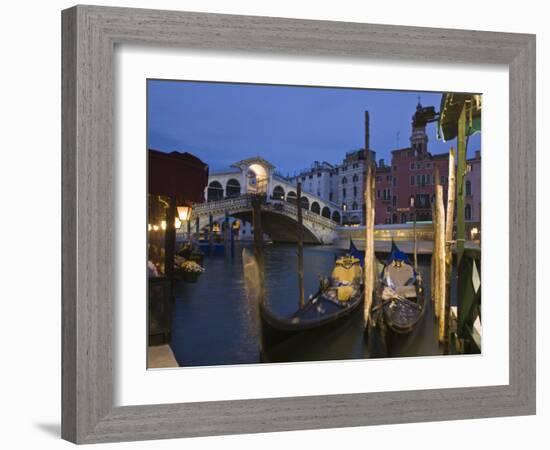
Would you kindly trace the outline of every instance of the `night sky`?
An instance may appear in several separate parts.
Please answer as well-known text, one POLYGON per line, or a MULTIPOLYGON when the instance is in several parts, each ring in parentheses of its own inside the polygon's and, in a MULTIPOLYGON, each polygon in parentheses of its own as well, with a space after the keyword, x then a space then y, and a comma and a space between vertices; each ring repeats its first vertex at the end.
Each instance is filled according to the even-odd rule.
MULTIPOLYGON (((423 106, 434 106, 439 110, 441 93, 355 89, 303 87, 224 83, 148 80, 148 126, 147 133, 148 147, 163 151, 187 151, 197 156, 209 165, 212 173, 226 169, 236 161, 258 155, 273 163, 283 174, 292 174, 310 166, 316 160, 339 164, 347 151, 355 150, 364 147, 364 110, 370 111, 370 148, 375 150, 377 159, 391 160, 391 150, 408 146, 411 129, 411 119, 419 99, 423 106)), ((427 126, 429 139, 428 148, 431 153, 444 153, 451 145, 456 146, 456 141, 442 142, 437 139, 436 123, 427 126)), ((471 136, 468 147, 468 158, 481 147, 481 135, 471 136)))

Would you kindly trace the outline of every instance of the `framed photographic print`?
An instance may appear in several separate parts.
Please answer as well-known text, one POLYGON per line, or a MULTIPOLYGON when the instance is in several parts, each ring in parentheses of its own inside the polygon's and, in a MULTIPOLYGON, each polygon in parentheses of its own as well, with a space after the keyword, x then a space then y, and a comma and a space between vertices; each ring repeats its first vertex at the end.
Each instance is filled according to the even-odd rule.
POLYGON ((535 38, 531 35, 85 6, 63 11, 63 438, 81 443, 261 432, 527 414, 535 412, 535 38))

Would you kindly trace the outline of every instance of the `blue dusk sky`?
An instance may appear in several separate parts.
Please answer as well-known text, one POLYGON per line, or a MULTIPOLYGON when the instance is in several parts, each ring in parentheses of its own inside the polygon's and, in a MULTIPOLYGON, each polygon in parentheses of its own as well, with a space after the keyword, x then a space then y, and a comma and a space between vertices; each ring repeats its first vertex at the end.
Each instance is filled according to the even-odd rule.
MULTIPOLYGON (((167 152, 176 151, 192 153, 209 165, 212 172, 224 170, 236 161, 258 155, 270 161, 283 174, 292 174, 310 166, 316 160, 336 164, 341 162, 346 152, 364 147, 364 110, 370 112, 370 148, 376 152, 376 158, 390 162, 392 150, 408 146, 411 132, 411 119, 419 99, 423 106, 434 106, 439 111, 441 93, 316 87, 311 87, 157 80, 148 80, 147 108, 148 120, 147 139, 148 147, 167 152)), ((456 146, 456 141, 444 142, 437 139, 436 123, 427 125, 428 149, 432 154, 447 152, 450 146, 456 146)), ((475 150, 481 150, 481 134, 470 137, 467 157, 473 157, 475 150)))

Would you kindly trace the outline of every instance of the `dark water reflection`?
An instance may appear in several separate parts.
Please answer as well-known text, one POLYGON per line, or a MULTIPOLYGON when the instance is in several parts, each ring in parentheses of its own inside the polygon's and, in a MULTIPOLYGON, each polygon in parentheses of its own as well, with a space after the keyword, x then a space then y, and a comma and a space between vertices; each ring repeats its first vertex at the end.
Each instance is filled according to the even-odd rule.
MULTIPOLYGON (((271 354, 261 351, 260 326, 258 305, 248 300, 245 293, 242 264, 242 245, 236 247, 234 258, 219 256, 204 258, 205 272, 196 283, 178 282, 176 286, 176 299, 172 329, 172 349, 180 366, 192 366, 253 363, 263 361, 305 361, 351 359, 390 356, 424 356, 441 354, 436 339, 436 330, 430 301, 423 321, 407 339, 392 342, 387 355, 374 335, 368 342, 364 339, 362 311, 355 315, 346 324, 322 336, 312 336, 305 344, 288 341, 271 354)), ((298 299, 297 265, 296 249, 294 245, 266 245, 265 259, 266 271, 266 287, 269 304, 276 313, 288 316, 297 309, 298 299)), ((305 282, 306 297, 318 289, 318 274, 330 274, 336 256, 343 253, 329 246, 306 246, 304 252, 305 282)), ((430 294, 429 282, 430 278, 429 259, 421 259, 418 264, 425 283, 427 299, 430 294)))

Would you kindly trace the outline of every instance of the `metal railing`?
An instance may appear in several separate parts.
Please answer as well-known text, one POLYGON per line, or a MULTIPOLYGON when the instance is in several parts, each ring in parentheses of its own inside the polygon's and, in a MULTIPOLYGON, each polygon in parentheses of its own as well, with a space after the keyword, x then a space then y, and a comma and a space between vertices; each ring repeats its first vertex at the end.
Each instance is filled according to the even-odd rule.
POLYGON ((481 336, 475 322, 481 323, 481 292, 482 288, 481 267, 482 262, 480 249, 467 248, 464 252, 458 267, 458 287, 457 300, 458 298, 456 331, 459 338, 463 339, 466 345, 475 346, 479 352, 481 349, 481 336))

